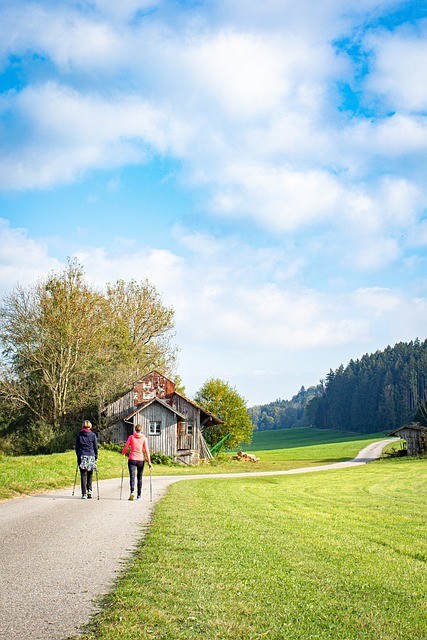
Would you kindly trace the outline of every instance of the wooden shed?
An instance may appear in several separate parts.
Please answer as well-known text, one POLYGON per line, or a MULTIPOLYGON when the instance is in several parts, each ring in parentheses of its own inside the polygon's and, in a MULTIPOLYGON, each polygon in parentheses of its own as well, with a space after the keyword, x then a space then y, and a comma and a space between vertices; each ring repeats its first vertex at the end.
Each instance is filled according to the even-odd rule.
POLYGON ((411 423, 413 424, 403 426, 389 433, 388 436, 396 436, 405 440, 407 445, 407 452, 409 456, 422 455, 427 454, 427 428, 417 423, 411 423))
POLYGON ((186 464, 197 464, 204 459, 213 458, 202 434, 204 428, 222 422, 218 418, 203 409, 192 401, 176 391, 175 383, 154 370, 132 384, 132 389, 104 409, 107 423, 105 434, 111 442, 124 442, 133 431, 136 424, 142 424, 143 432, 147 437, 150 451, 162 453, 186 464))

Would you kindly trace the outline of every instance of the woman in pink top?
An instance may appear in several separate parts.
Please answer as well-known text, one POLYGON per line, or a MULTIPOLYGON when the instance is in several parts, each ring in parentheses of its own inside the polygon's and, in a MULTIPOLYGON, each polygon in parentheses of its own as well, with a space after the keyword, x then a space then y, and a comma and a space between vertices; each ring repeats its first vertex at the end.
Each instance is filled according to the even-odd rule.
POLYGON ((141 433, 142 429, 142 425, 139 424, 135 426, 135 432, 127 440, 122 451, 122 455, 125 455, 127 450, 130 449, 128 464, 130 479, 130 495, 129 500, 134 500, 135 494, 135 472, 137 472, 137 499, 141 499, 142 487, 142 478, 144 466, 144 462, 146 461, 151 469, 151 461, 147 438, 141 433))

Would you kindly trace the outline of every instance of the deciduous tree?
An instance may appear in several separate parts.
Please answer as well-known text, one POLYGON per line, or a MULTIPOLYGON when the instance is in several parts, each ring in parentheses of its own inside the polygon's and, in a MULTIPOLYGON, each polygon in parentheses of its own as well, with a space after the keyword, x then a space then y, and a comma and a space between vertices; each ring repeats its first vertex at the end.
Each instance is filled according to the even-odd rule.
POLYGON ((18 284, 4 299, 0 314, 0 344, 2 352, 0 383, 0 398, 19 411, 25 410, 32 420, 47 424, 57 433, 64 429, 68 416, 87 406, 101 405, 132 382, 136 378, 153 367, 170 374, 175 362, 175 350, 171 344, 171 331, 173 327, 173 309, 164 306, 155 288, 146 281, 140 283, 119 281, 107 287, 105 292, 98 291, 87 283, 82 267, 74 260, 70 260, 63 273, 52 274, 27 289, 18 284))
POLYGON ((225 443, 228 448, 233 448, 238 446, 242 443, 250 443, 252 438, 253 424, 249 415, 245 400, 229 383, 218 378, 212 378, 207 380, 197 393, 194 401, 206 410, 215 415, 223 421, 223 424, 215 425, 204 431, 204 436, 208 443, 212 446, 219 442, 225 436, 230 433, 232 437, 225 443))

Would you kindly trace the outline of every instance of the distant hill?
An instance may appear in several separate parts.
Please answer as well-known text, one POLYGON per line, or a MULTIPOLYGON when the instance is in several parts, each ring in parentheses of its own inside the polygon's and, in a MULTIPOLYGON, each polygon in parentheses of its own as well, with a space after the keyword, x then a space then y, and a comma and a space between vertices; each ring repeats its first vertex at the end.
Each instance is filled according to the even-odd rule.
POLYGON ((427 340, 421 341, 417 339, 408 343, 402 342, 371 354, 366 354, 357 360, 351 360, 346 367, 342 365, 334 371, 330 370, 325 379, 315 387, 303 388, 290 400, 277 400, 268 404, 253 407, 249 410, 256 430, 283 429, 298 426, 311 426, 322 429, 344 430, 359 433, 371 433, 391 430, 418 418, 420 411, 427 416, 427 340))
POLYGON ((319 387, 312 386, 306 389, 303 385, 299 392, 289 400, 278 399, 270 403, 256 406, 248 409, 256 430, 270 430, 285 429, 295 427, 309 426, 310 423, 306 414, 306 409, 307 405, 311 400, 319 395, 321 391, 319 387))

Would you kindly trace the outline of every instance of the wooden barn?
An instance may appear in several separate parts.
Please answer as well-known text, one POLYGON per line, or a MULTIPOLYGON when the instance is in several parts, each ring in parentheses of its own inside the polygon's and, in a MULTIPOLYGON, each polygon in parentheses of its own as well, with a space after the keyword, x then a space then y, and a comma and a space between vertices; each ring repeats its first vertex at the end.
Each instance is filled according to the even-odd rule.
POLYGON ((396 430, 392 431, 387 435, 400 437, 406 441, 407 449, 407 454, 410 456, 427 454, 427 428, 418 423, 414 423, 409 425, 405 425, 396 430))
POLYGON ((204 459, 213 458, 202 434, 204 428, 221 423, 219 419, 176 391, 175 384, 169 379, 154 370, 134 383, 132 389, 105 408, 104 412, 107 424, 105 435, 107 439, 113 442, 124 442, 133 431, 134 425, 141 424, 148 439, 150 451, 172 456, 177 460, 187 464, 195 465, 204 459))

